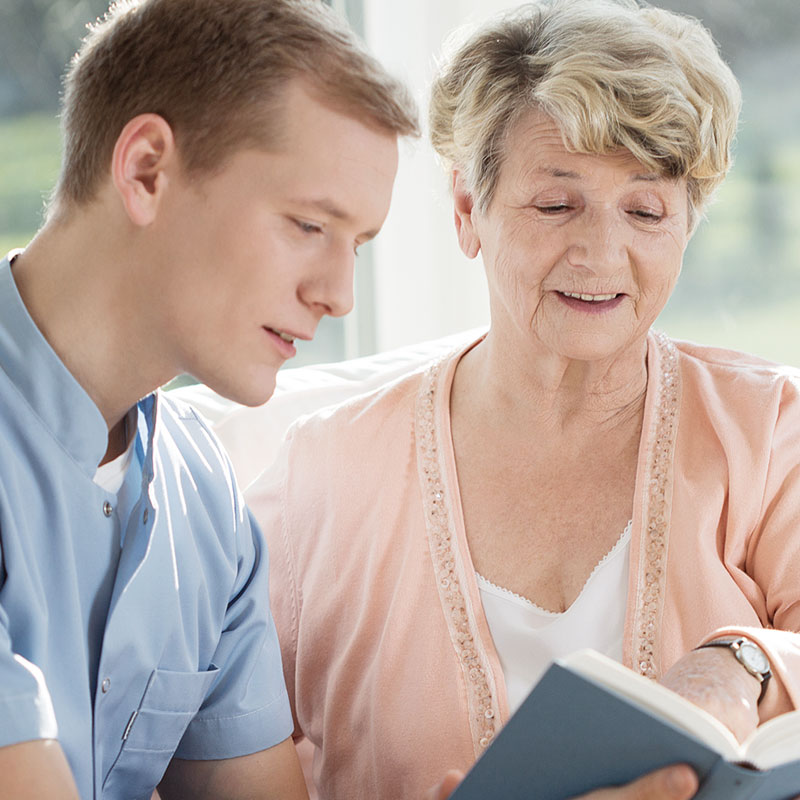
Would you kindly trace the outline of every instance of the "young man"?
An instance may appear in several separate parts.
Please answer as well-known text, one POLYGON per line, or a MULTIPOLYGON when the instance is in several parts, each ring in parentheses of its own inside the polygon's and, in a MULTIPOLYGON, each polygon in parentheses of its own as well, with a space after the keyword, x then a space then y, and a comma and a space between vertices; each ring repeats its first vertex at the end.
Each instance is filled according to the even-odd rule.
POLYGON ((267 605, 267 553, 241 501, 228 461, 203 422, 155 389, 183 371, 243 404, 263 403, 273 391, 276 370, 295 353, 293 340, 311 338, 322 315, 344 315, 351 307, 354 250, 378 231, 387 213, 397 160, 396 136, 416 133, 414 111, 404 92, 358 45, 336 16, 317 0, 134 0, 116 5, 90 33, 68 71, 63 113, 65 161, 45 225, 27 248, 0 263, 0 798, 149 798, 156 785, 164 798, 305 797, 290 736, 292 728, 274 627, 267 605))

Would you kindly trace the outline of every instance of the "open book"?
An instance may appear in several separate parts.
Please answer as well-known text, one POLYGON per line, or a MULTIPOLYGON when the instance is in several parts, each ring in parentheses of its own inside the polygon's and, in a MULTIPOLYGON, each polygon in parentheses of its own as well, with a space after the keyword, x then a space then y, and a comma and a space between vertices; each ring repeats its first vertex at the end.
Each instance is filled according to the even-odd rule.
POLYGON ((623 784, 647 772, 672 763, 689 763, 700 776, 701 786, 696 798, 704 800, 788 800, 800 795, 800 711, 791 712, 764 723, 742 744, 713 716, 664 687, 591 650, 583 650, 553 664, 454 793, 451 800, 482 800, 494 796, 509 800, 564 800, 599 787, 623 784))

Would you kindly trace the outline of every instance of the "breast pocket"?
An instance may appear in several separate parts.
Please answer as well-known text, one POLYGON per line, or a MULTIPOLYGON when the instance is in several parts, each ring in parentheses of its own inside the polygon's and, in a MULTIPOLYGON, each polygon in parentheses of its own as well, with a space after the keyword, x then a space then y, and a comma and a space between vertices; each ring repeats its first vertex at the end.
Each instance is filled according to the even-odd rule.
POLYGON ((152 791, 161 779, 188 725, 199 709, 218 672, 214 666, 206 672, 179 672, 156 669, 151 675, 138 707, 132 714, 124 733, 121 749, 104 782, 103 793, 113 797, 149 800, 152 791))

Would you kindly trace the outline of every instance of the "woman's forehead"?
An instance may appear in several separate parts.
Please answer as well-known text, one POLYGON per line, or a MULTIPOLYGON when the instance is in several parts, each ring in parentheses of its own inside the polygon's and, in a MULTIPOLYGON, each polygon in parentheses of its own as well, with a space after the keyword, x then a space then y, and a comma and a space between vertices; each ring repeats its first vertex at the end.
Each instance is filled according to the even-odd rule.
POLYGON ((522 176, 533 178, 537 176, 580 180, 600 168, 618 171, 627 180, 653 184, 661 182, 677 184, 682 182, 663 174, 637 159, 627 148, 621 147, 603 153, 578 151, 567 145, 561 129, 555 119, 539 109, 532 109, 523 113, 511 126, 505 142, 502 172, 515 172, 522 176))

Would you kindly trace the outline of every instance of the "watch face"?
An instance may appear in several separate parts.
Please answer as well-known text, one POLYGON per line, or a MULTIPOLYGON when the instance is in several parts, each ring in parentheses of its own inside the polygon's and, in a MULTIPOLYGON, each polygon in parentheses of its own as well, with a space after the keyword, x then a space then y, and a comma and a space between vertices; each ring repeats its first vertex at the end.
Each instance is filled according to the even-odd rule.
POLYGON ((749 642, 743 642, 738 649, 737 655, 739 659, 748 670, 754 673, 765 674, 769 669, 769 661, 759 647, 749 642))

